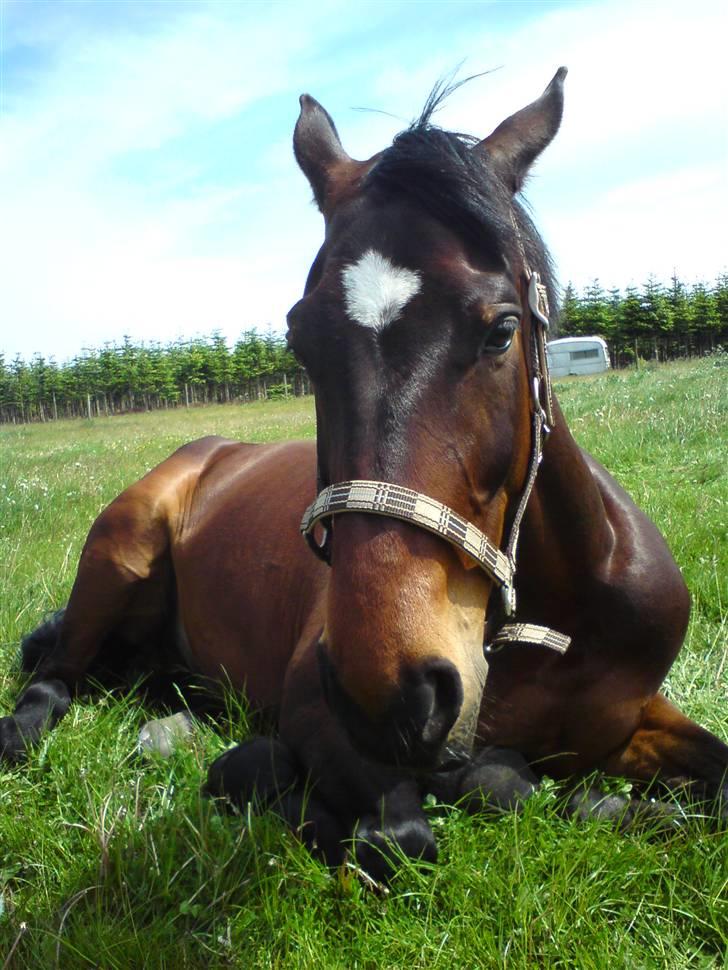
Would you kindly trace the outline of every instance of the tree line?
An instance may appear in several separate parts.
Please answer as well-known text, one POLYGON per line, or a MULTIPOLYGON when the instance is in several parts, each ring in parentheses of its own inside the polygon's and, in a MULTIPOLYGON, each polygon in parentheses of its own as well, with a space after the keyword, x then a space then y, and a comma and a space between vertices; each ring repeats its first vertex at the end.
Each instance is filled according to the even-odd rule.
POLYGON ((701 282, 688 287, 674 274, 666 286, 651 276, 640 288, 631 286, 622 291, 617 288, 605 291, 597 279, 580 292, 570 283, 563 293, 558 336, 583 335, 602 336, 607 342, 614 367, 625 366, 643 359, 667 360, 677 358, 703 355, 728 344, 728 273, 722 273, 711 287, 701 282))
MULTIPOLYGON (((132 411, 210 403, 242 402, 310 393, 307 375, 287 349, 283 335, 248 330, 230 348, 221 334, 168 344, 136 344, 126 337, 120 345, 107 344, 101 349, 87 349, 72 360, 60 364, 37 353, 29 362, 19 357, 8 363, 0 353, 0 422, 44 421, 64 417, 90 417, 132 411)), ((723 273, 711 287, 701 282, 687 287, 675 274, 666 286, 652 277, 640 288, 604 290, 597 279, 580 291, 569 283, 563 294, 558 335, 599 335, 607 341, 614 366, 625 366, 642 358, 662 360, 704 354, 728 343, 728 273, 723 273)))
POLYGON ((243 333, 231 349, 221 334, 163 345, 158 343, 136 344, 126 337, 120 345, 107 344, 101 349, 87 349, 71 360, 60 364, 37 353, 29 362, 18 356, 8 364, 0 353, 0 422, 46 421, 59 418, 88 417, 207 403, 241 402, 310 393, 310 387, 306 374, 286 347, 285 338, 270 331, 264 334, 251 330, 243 333))

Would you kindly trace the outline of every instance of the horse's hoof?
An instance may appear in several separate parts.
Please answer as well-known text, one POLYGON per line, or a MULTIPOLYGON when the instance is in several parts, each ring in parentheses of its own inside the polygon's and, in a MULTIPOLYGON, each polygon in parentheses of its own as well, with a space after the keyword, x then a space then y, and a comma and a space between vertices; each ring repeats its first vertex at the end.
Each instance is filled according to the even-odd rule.
POLYGON ((139 732, 137 747, 139 753, 144 755, 155 754, 167 759, 185 740, 191 737, 193 730, 193 719, 187 712, 181 712, 164 718, 148 721, 139 732))
POLYGON ((236 807, 241 808, 251 801, 261 811, 295 786, 298 780, 298 770, 293 756, 288 747, 277 740, 260 737, 250 740, 227 751, 211 764, 203 793, 215 797, 225 797, 236 807))
POLYGON ((391 879, 404 858, 416 862, 432 864, 437 861, 437 847, 433 833, 426 820, 422 818, 414 818, 382 827, 381 819, 371 817, 361 821, 357 827, 354 837, 354 853, 356 864, 368 875, 377 882, 384 883, 391 879))
POLYGON ((14 718, 10 716, 0 718, 0 760, 12 764, 20 764, 27 760, 27 746, 14 718))
POLYGON ((573 792, 567 799, 564 809, 566 815, 578 821, 599 820, 619 821, 622 826, 627 826, 632 819, 631 800, 624 796, 616 794, 608 794, 593 786, 573 792))
POLYGON ((506 811, 518 808, 537 790, 538 780, 521 754, 512 749, 492 747, 483 750, 462 775, 460 786, 461 805, 471 814, 489 810, 506 811))
POLYGON ((679 805, 652 799, 634 799, 618 794, 607 794, 593 786, 585 790, 580 790, 571 794, 565 805, 565 814, 579 821, 587 821, 591 820, 616 822, 620 831, 629 831, 645 829, 656 833, 660 831, 673 831, 685 822, 685 815, 679 805))

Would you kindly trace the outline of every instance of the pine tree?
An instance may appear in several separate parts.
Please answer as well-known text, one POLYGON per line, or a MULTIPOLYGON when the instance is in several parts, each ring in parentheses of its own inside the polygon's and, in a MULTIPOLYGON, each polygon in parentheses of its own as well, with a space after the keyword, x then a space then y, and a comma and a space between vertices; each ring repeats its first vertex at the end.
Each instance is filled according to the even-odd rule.
POLYGON ((577 335, 581 332, 583 317, 583 308, 573 285, 570 281, 564 290, 561 302, 558 329, 561 336, 577 335))

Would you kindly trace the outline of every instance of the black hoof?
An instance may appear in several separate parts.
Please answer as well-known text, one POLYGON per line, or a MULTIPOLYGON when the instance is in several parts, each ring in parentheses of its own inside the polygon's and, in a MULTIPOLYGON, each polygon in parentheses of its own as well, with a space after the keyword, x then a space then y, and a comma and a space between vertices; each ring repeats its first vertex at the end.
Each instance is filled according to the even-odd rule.
POLYGON ((0 719, 0 759, 13 763, 20 763, 26 760, 28 749, 39 739, 43 732, 54 727, 67 711, 71 702, 69 690, 61 680, 50 679, 36 682, 26 689, 18 701, 14 714, 0 719))
POLYGON ((13 764, 20 764, 27 760, 27 746, 15 720, 12 716, 0 717, 0 760, 13 764))
POLYGON ((472 814, 490 810, 506 811, 518 808, 537 790, 538 780, 521 754, 511 749, 492 747, 483 750, 464 772, 460 781, 460 796, 463 807, 472 814))
POLYGON ((654 832, 671 832, 680 827, 685 821, 685 814, 678 804, 665 802, 655 799, 634 799, 618 794, 608 794, 593 786, 571 793, 565 804, 564 811, 566 815, 579 821, 597 820, 616 823, 620 831, 647 830, 654 832))
POLYGON ((240 808, 251 802, 260 810, 264 810, 296 785, 299 777, 295 761, 288 747, 276 740, 260 737, 246 742, 226 752, 214 761, 210 767, 204 793, 213 797, 225 797, 234 805, 240 808))
POLYGON ((564 806, 564 811, 567 816, 578 821, 599 820, 618 821, 622 827, 630 823, 632 815, 629 798, 616 794, 607 794, 594 786, 571 793, 564 806))
POLYGON ((378 882, 388 882, 401 864, 403 857, 416 862, 434 863, 437 859, 437 847, 433 833, 425 818, 414 818, 391 825, 382 826, 380 820, 364 818, 356 828, 354 840, 354 854, 356 863, 365 873, 378 882))

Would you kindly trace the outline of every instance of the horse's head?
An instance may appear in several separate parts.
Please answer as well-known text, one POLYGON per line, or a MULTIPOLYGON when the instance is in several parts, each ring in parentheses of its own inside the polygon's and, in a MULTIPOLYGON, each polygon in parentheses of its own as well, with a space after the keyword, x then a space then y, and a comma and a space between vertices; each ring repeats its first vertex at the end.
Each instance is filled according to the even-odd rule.
MULTIPOLYGON (((311 268, 303 297, 289 312, 289 345, 309 373, 316 396, 320 487, 361 478, 402 486, 441 502, 482 531, 497 546, 509 528, 528 473, 531 448, 530 316, 526 300, 525 261, 549 281, 548 259, 534 228, 515 199, 532 162, 553 138, 562 117, 564 69, 559 71, 540 99, 506 120, 482 142, 430 126, 431 103, 417 124, 399 135, 391 146, 367 161, 352 160, 343 148, 331 118, 315 100, 303 95, 293 148, 325 219, 325 240, 311 268)), ((466 552, 416 525, 387 516, 349 512, 330 521, 327 547, 332 565, 325 626, 318 651, 326 696, 359 748, 378 759, 424 770, 444 766, 471 750, 487 669, 483 648, 485 616, 493 581, 466 552)))

